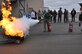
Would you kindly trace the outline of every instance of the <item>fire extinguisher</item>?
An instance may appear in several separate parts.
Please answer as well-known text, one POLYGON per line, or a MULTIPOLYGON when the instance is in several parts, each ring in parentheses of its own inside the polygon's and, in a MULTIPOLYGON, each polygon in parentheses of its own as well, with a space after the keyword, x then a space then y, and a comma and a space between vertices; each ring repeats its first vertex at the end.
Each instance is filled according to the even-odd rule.
POLYGON ((73 22, 71 22, 73 21, 69 22, 69 32, 73 32, 73 22))
POLYGON ((48 32, 51 32, 51 22, 48 22, 48 32))

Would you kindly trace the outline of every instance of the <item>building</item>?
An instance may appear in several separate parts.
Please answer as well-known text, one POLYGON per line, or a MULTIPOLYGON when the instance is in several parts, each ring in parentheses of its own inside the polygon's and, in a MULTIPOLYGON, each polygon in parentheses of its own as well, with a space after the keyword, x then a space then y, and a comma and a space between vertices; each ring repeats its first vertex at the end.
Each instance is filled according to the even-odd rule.
POLYGON ((28 4, 28 8, 32 8, 36 11, 38 12, 39 9, 42 10, 44 6, 44 0, 27 0, 28 4))
MULTIPOLYGON (((39 9, 40 10, 43 10, 44 4, 44 0, 9 0, 12 2, 13 12, 12 10, 12 15, 18 17, 23 16, 21 15, 25 14, 32 9, 34 9, 37 13, 39 9)), ((5 0, 0 0, 0 4, 2 1, 7 1, 5 0)))
POLYGON ((45 7, 42 9, 48 11, 49 9, 49 7, 45 7))

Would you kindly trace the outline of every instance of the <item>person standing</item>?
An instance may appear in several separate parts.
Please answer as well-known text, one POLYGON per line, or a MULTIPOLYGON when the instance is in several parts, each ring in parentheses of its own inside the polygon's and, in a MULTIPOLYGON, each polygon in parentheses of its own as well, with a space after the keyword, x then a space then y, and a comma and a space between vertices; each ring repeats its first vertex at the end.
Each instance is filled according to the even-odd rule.
POLYGON ((31 13, 31 18, 33 19, 37 19, 35 17, 35 11, 33 9, 31 13))
MULTIPOLYGON (((79 22, 80 20, 79 25, 80 27, 82 23, 82 11, 81 14, 79 16, 79 22)), ((81 30, 82 32, 82 29, 81 30)))
POLYGON ((68 10, 64 9, 64 23, 68 22, 68 10))
POLYGON ((53 18, 53 14, 52 10, 49 10, 50 16, 51 14, 50 20, 51 18, 51 23, 53 18))
POLYGON ((38 13, 35 11, 34 10, 35 14, 35 19, 37 19, 38 13))
POLYGON ((75 20, 76 10, 73 8, 71 12, 72 21, 75 22, 75 20))
POLYGON ((61 24, 62 18, 62 9, 61 7, 58 11, 58 22, 60 22, 61 24))
POLYGON ((45 13, 44 18, 44 32, 46 32, 48 28, 48 24, 50 21, 51 16, 49 10, 47 10, 49 11, 45 13))
POLYGON ((56 23, 56 19, 57 13, 55 9, 53 12, 53 19, 54 23, 56 23))
POLYGON ((40 10, 38 12, 38 19, 41 23, 41 20, 42 14, 40 10))
POLYGON ((81 14, 79 16, 79 21, 82 21, 82 11, 81 14))

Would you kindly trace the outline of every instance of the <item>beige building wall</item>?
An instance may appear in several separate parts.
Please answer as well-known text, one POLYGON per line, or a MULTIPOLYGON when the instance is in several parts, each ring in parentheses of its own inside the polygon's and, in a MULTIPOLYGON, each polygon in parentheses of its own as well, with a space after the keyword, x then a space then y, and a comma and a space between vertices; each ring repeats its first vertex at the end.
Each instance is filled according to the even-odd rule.
POLYGON ((5 0, 0 0, 0 6, 3 4, 1 3, 5 0))
POLYGON ((0 6, 1 4, 3 0, 0 0, 0 6))
POLYGON ((17 2, 15 3, 13 3, 12 6, 12 16, 19 17, 20 17, 19 11, 19 7, 17 2))
POLYGON ((28 8, 32 8, 36 11, 38 12, 38 10, 42 10, 44 6, 44 0, 27 0, 28 4, 28 8))
MULTIPOLYGON (((44 6, 44 0, 25 0, 25 4, 24 2, 24 0, 21 1, 24 3, 24 4, 23 4, 25 8, 25 12, 27 13, 29 9, 29 8, 33 8, 34 10, 38 12, 38 10, 42 10, 44 6)), ((17 1, 17 2, 12 4, 13 9, 12 14, 13 16, 20 17, 19 9, 21 9, 21 5, 20 7, 19 4, 18 0, 17 1)), ((3 1, 5 0, 0 0, 0 3, 3 1)), ((19 0, 19 1, 20 1, 21 0, 19 0)))

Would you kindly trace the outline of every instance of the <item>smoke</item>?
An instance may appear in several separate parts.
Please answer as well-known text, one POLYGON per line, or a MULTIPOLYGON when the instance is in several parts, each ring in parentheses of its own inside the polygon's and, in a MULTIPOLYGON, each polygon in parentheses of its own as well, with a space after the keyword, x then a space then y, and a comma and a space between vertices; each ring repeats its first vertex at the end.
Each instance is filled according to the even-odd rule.
POLYGON ((38 20, 30 19, 25 16, 22 17, 17 19, 13 21, 14 25, 14 28, 17 29, 22 30, 24 32, 25 36, 29 34, 29 31, 30 27, 38 23, 40 21, 38 20))

